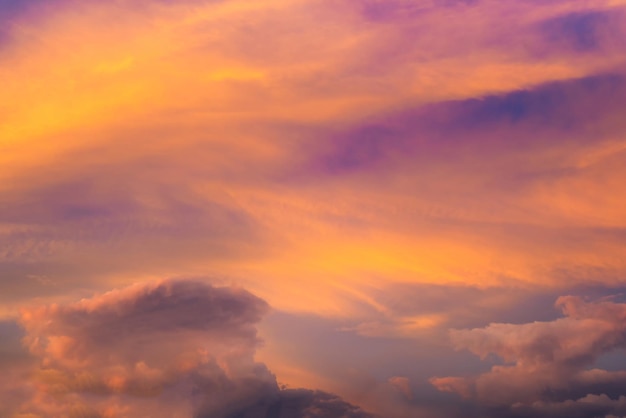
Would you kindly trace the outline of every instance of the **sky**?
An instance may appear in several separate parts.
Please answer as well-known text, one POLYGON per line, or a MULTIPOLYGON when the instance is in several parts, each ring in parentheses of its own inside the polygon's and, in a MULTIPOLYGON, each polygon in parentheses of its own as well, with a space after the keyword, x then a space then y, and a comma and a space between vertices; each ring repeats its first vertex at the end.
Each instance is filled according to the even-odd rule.
POLYGON ((0 0, 0 418, 626 418, 626 0, 0 0))

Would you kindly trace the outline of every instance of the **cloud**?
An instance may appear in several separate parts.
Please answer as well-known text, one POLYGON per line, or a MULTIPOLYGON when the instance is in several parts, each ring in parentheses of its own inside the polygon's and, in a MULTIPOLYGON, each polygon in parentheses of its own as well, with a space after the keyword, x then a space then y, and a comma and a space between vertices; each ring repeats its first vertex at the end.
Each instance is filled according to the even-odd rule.
POLYGON ((623 394, 623 386, 626 381, 626 372, 604 370, 593 367, 597 359, 604 354, 626 347, 626 304, 607 299, 588 303, 579 297, 566 296, 558 299, 557 304, 565 316, 554 321, 519 324, 494 323, 484 328, 451 331, 451 339, 457 349, 466 349, 484 359, 491 355, 497 355, 504 363, 493 366, 490 371, 475 377, 448 377, 431 379, 431 383, 441 390, 454 392, 485 405, 514 407, 521 411, 523 406, 534 408, 538 405, 547 408, 542 402, 561 402, 579 399, 593 395, 618 397, 623 394))
POLYGON ((150 416, 157 417, 243 417, 294 418, 303 416, 320 417, 370 417, 366 413, 330 394, 305 390, 280 390, 273 375, 264 364, 255 362, 254 357, 258 343, 256 325, 269 309, 265 302, 244 290, 235 288, 216 288, 198 281, 184 280, 169 280, 146 284, 139 284, 69 304, 38 307, 23 310, 20 321, 25 330, 24 343, 41 364, 34 374, 29 398, 16 407, 16 412, 47 417, 75 416, 122 417, 150 416))
MULTIPOLYGON (((337 418, 373 418, 373 416, 365 412, 359 408, 349 404, 334 395, 318 391, 314 391, 302 389, 287 389, 281 391, 279 398, 268 410, 266 418, 298 418, 302 417, 313 418, 324 418, 328 417, 337 418)), ((259 415, 237 415, 248 418, 254 418, 259 415)))
POLYGON ((614 418, 626 415, 626 397, 622 396, 616 399, 612 399, 605 395, 588 395, 579 399, 560 402, 536 402, 529 406, 517 406, 513 408, 511 416, 516 417, 534 417, 541 416, 559 418, 584 418, 595 417, 614 418))
POLYGON ((579 53, 602 52, 606 53, 609 49, 624 47, 624 32, 626 28, 624 16, 624 8, 609 10, 590 10, 578 11, 554 17, 547 19, 539 24, 540 31, 544 36, 548 45, 552 44, 558 50, 568 49, 579 53))
POLYGON ((413 396, 412 390, 410 386, 410 380, 406 377, 398 376, 394 376, 387 381, 408 400, 412 400, 413 396))

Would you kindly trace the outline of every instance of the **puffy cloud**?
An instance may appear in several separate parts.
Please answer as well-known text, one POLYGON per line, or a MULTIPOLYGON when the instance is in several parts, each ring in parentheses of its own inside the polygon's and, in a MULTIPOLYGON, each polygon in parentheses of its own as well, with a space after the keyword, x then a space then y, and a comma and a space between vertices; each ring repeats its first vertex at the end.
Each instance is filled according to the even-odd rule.
POLYGON ((369 415, 329 394, 304 390, 280 391, 273 374, 264 365, 254 361, 254 355, 259 342, 256 325, 269 309, 265 302, 242 289, 213 287, 199 281, 183 280, 169 280, 146 284, 139 284, 67 305, 58 304, 22 310, 21 322, 25 330, 24 343, 40 362, 40 368, 34 372, 31 396, 17 407, 20 413, 49 417, 73 416, 124 417, 150 416, 155 417, 277 417, 365 417, 369 415))
POLYGON ((495 323, 483 328, 450 331, 452 342, 459 349, 466 349, 484 359, 493 354, 499 357, 505 363, 492 366, 490 371, 476 377, 447 377, 430 379, 439 390, 456 392, 467 398, 474 399, 483 404, 495 406, 514 406, 513 411, 520 411, 526 408, 537 408, 550 409, 552 405, 541 402, 566 402, 570 406, 573 398, 587 406, 585 395, 595 402, 608 396, 618 397, 624 393, 623 386, 626 381, 626 371, 610 371, 593 368, 595 362, 601 355, 626 346, 626 304, 608 300, 587 302, 579 297, 560 297, 557 302, 565 317, 553 321, 518 324, 495 323), (604 395, 600 399, 591 395, 604 395))

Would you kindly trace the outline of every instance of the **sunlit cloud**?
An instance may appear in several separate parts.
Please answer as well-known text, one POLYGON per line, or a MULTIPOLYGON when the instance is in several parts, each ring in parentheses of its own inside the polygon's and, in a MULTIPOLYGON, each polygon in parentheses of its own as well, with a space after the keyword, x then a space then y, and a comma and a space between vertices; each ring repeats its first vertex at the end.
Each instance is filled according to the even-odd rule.
POLYGON ((23 310, 20 320, 25 330, 24 344, 41 367, 33 373, 34 384, 23 389, 32 393, 30 397, 16 401, 8 399, 11 416, 94 416, 129 417, 146 414, 157 417, 198 416, 224 417, 239 416, 278 416, 370 417, 365 412, 330 394, 302 389, 281 390, 265 365, 254 361, 254 353, 259 343, 255 326, 268 309, 267 303, 241 289, 216 288, 195 281, 166 281, 125 288, 67 305, 51 305, 23 310))
MULTIPOLYGON (((619 397, 625 376, 624 370, 610 371, 593 367, 597 359, 604 354, 624 347, 624 304, 611 301, 585 302, 577 297, 560 297, 557 302, 566 317, 549 322, 537 322, 522 324, 491 324, 484 328, 452 331, 451 338, 457 348, 469 350, 484 359, 490 354, 496 354, 505 363, 494 365, 490 371, 475 378, 452 377, 434 378, 430 381, 440 390, 456 392, 467 398, 477 398, 482 403, 495 406, 502 405, 513 406, 512 416, 516 416, 517 410, 528 411, 537 408, 536 412, 546 416, 562 416, 561 408, 571 407, 573 402, 604 403, 604 416, 612 412, 619 413, 619 401, 612 407, 608 397, 619 397)), ((581 412, 583 417, 589 412, 581 412)))

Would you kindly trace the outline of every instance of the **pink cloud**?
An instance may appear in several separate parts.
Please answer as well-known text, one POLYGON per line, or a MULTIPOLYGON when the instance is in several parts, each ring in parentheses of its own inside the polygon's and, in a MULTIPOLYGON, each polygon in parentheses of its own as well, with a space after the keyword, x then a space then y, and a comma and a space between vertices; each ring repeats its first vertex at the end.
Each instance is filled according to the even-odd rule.
POLYGON ((495 353, 505 364, 494 365, 489 372, 473 377, 439 377, 431 379, 431 383, 441 391, 454 392, 483 404, 496 405, 532 405, 537 402, 576 399, 587 395, 618 394, 626 381, 626 373, 621 371, 610 371, 590 368, 601 355, 626 346, 626 304, 606 300, 587 302, 578 297, 566 296, 558 299, 556 305, 560 307, 565 316, 550 322, 535 322, 523 324, 491 324, 484 328, 451 331, 451 339, 457 349, 466 349, 483 358, 495 353))
POLYGON ((259 342, 256 325, 270 308, 264 301, 244 290, 235 288, 216 288, 198 281, 170 280, 137 285, 66 305, 53 305, 23 310, 21 320, 26 332, 23 342, 40 362, 40 368, 34 372, 29 398, 18 407, 19 412, 48 417, 76 416, 127 417, 147 416, 156 417, 229 417, 235 415, 245 417, 265 416, 272 409, 287 418, 310 412, 307 416, 368 417, 359 408, 349 405, 333 395, 301 389, 287 392, 279 390, 274 376, 264 364, 255 362, 254 355, 259 342), (282 404, 292 405, 293 413, 285 409, 282 404), (327 411, 326 415, 316 415, 314 411, 327 411))

